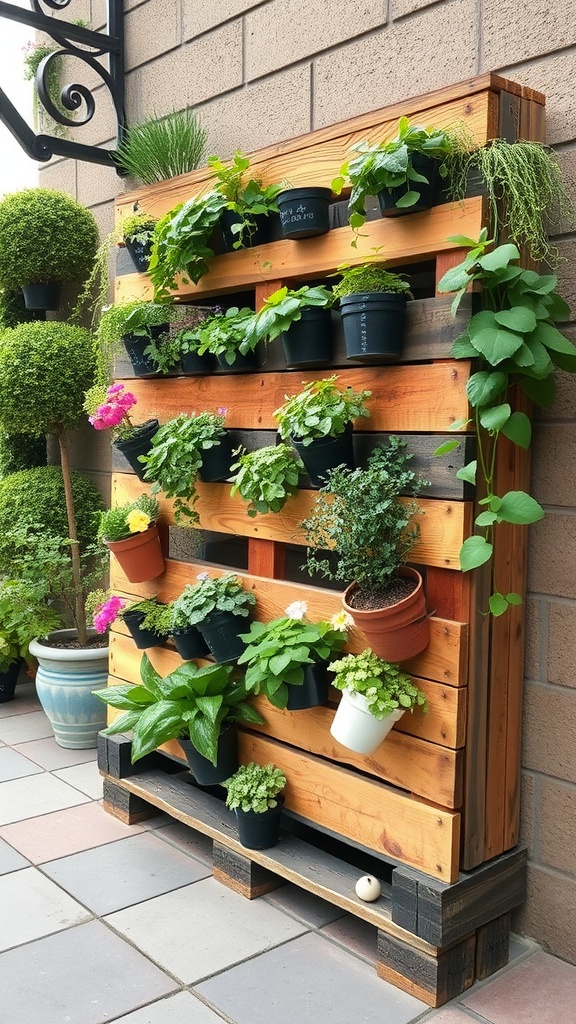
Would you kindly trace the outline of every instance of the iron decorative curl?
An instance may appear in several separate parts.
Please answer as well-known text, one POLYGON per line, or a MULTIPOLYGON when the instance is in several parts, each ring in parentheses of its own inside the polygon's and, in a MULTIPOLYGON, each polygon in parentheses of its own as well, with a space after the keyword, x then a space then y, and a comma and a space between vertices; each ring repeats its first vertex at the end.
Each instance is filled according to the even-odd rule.
POLYGON ((73 57, 88 65, 112 91, 113 85, 110 73, 95 60, 94 56, 71 46, 59 49, 45 56, 39 64, 36 75, 36 87, 40 101, 52 119, 60 124, 71 127, 77 127, 85 125, 93 118, 96 106, 92 91, 87 87, 78 83, 67 84, 61 89, 60 100, 65 109, 71 111, 78 111, 84 102, 86 108, 85 113, 82 117, 70 118, 57 107, 50 96, 48 90, 48 75, 49 69, 53 62, 60 58, 67 57, 73 57))

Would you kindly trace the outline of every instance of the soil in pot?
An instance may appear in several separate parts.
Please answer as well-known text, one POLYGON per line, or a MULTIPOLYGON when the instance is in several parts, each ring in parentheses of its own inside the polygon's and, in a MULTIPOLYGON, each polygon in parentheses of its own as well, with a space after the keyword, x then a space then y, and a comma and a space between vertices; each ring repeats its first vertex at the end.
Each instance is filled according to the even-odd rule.
POLYGON ((347 424, 343 433, 337 437, 328 436, 323 438, 314 439, 309 445, 304 445, 297 439, 291 439, 291 443, 301 458, 313 486, 322 487, 326 482, 326 475, 329 470, 343 464, 351 469, 355 467, 352 437, 353 433, 351 424, 347 424))
POLYGON ((402 662, 418 654, 427 647, 429 640, 429 626, 422 578, 418 572, 410 567, 404 566, 398 572, 390 587, 373 593, 359 592, 358 584, 352 584, 343 595, 343 606, 352 616, 356 624, 365 634, 368 644, 379 657, 391 663, 402 662))
POLYGON ((264 812, 244 811, 240 808, 235 808, 240 843, 248 849, 261 850, 275 846, 279 843, 281 819, 284 798, 278 795, 276 807, 270 808, 264 812))
POLYGON ((281 342, 286 362, 288 369, 304 367, 310 368, 324 366, 331 361, 333 353, 331 311, 317 307, 303 308, 301 319, 293 323, 288 330, 280 335, 281 342))
POLYGON ((408 182, 389 191, 385 190, 378 194, 379 203, 382 216, 387 217, 400 216, 428 210, 434 205, 438 175, 439 161, 423 154, 415 153, 412 158, 412 163, 415 170, 427 178, 429 183, 415 182, 408 182), (416 204, 405 208, 395 205, 407 192, 412 190, 420 192, 420 197, 416 204))
POLYGON ((406 309, 406 300, 402 295, 381 293, 355 293, 340 299, 340 307, 347 358, 375 364, 385 364, 398 361, 401 355, 404 336, 404 329, 406 309))
POLYGON ((159 421, 156 419, 151 419, 140 425, 136 429, 137 432, 131 437, 125 440, 117 439, 114 443, 114 447, 122 453, 137 476, 142 482, 144 479, 145 467, 139 460, 139 456, 144 456, 149 453, 152 438, 159 428, 159 421))
POLYGON ((206 758, 199 753, 189 739, 179 739, 178 741, 184 752, 192 774, 199 786, 211 786, 218 785, 234 774, 238 766, 237 731, 233 725, 223 730, 218 740, 217 761, 215 766, 206 758))
POLYGON ((282 237, 289 239, 301 239, 326 233, 330 229, 329 218, 330 201, 332 194, 330 189, 321 187, 300 188, 288 189, 280 193, 277 199, 280 215, 282 237))
MULTIPOLYGON (((126 334, 122 339, 127 353, 129 357, 136 377, 142 378, 155 377, 161 376, 156 361, 149 356, 145 354, 145 349, 149 346, 150 340, 147 336, 142 337, 131 334, 126 334)), ((156 340, 168 332, 169 324, 149 328, 150 334, 156 340)))

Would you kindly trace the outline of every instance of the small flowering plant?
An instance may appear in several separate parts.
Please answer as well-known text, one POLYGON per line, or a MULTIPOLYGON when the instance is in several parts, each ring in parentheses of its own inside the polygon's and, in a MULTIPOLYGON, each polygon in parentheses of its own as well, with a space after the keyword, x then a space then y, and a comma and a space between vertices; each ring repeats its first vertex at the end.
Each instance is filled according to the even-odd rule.
POLYGON ((132 503, 115 507, 100 514, 100 522, 98 532, 99 538, 105 541, 117 541, 125 539, 137 533, 144 532, 155 522, 159 512, 159 506, 157 500, 144 493, 132 503))
POLYGON ((261 765, 251 762, 238 768, 234 775, 221 784, 227 789, 226 806, 231 810, 239 809, 245 812, 252 811, 258 813, 263 813, 267 810, 276 807, 278 802, 276 798, 286 785, 287 781, 283 772, 272 764, 261 765))
POLYGON ((186 588, 186 609, 189 625, 195 625, 207 618, 213 611, 226 611, 236 616, 247 617, 249 613, 249 607, 255 604, 256 599, 253 593, 244 589, 242 582, 235 574, 229 574, 218 577, 212 577, 206 572, 201 572, 197 577, 198 582, 194 585, 186 588))
POLYGON ((371 650, 367 649, 359 654, 350 654, 330 665, 328 670, 336 674, 332 684, 339 690, 362 695, 365 699, 369 711, 377 720, 381 720, 394 711, 399 710, 413 711, 415 707, 420 707, 426 712, 428 708, 426 697, 414 684, 410 676, 400 671, 399 667, 384 661, 371 650))
POLYGON ((116 595, 110 595, 103 591, 97 591, 92 593, 87 603, 93 611, 93 624, 97 632, 101 634, 107 632, 111 625, 118 619, 122 620, 131 613, 139 613, 142 617, 139 623, 140 628, 153 632, 159 636, 163 636, 170 632, 172 613, 171 606, 161 603, 156 597, 146 598, 139 601, 129 603, 116 595))
POLYGON ((124 384, 117 382, 107 388, 103 385, 96 385, 86 393, 84 407, 88 414, 88 419, 91 425, 97 430, 112 429, 116 438, 120 440, 127 440, 135 434, 139 429, 137 425, 133 424, 128 414, 137 402, 135 395, 126 389, 124 384))
POLYGON ((104 634, 116 620, 119 614, 126 606, 126 601, 115 595, 108 596, 103 592, 97 592, 90 596, 94 599, 93 622, 94 627, 99 634, 104 634))
POLYGON ((306 601, 295 601, 286 608, 285 615, 268 623, 252 622, 249 633, 240 636, 248 645, 238 660, 238 665, 245 665, 245 683, 247 690, 265 694, 273 706, 284 709, 287 705, 290 685, 298 686, 304 684, 304 666, 319 662, 331 660, 332 656, 342 651, 347 639, 347 630, 354 620, 345 612, 340 612, 329 621, 311 622, 306 621, 307 605, 306 601))

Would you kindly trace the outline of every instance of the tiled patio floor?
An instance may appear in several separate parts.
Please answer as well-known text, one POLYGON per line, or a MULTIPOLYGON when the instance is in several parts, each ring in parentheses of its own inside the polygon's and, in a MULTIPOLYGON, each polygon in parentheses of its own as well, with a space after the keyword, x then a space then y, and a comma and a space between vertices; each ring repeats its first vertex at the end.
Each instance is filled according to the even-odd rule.
POLYGON ((438 1011, 377 978, 374 967, 376 929, 289 884, 256 901, 249 901, 212 880, 210 841, 163 815, 137 826, 125 826, 100 808, 102 786, 93 751, 67 751, 56 745, 31 683, 19 684, 14 702, 0 706, 0 1018, 3 1024, 87 1024, 219 1024, 412 1024, 576 1024, 576 968, 542 952, 535 944, 515 938, 508 967, 438 1011))

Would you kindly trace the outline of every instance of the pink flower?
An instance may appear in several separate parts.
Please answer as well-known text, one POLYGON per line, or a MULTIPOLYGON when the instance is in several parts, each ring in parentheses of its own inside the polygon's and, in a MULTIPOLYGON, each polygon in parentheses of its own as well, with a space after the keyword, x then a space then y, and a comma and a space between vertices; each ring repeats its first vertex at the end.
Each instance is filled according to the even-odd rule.
POLYGON ((118 614, 126 604, 124 600, 116 596, 112 596, 97 606, 93 619, 94 626, 98 633, 104 634, 109 627, 115 620, 118 614))
POLYGON ((118 427, 125 418, 129 421, 127 414, 130 408, 136 404, 137 400, 133 393, 126 391, 124 384, 118 382, 107 389, 105 402, 97 408, 95 414, 89 416, 89 421, 95 429, 100 430, 118 427))
POLYGON ((221 406, 217 408, 217 415, 224 417, 226 416, 228 411, 227 407, 226 407, 221 406))

